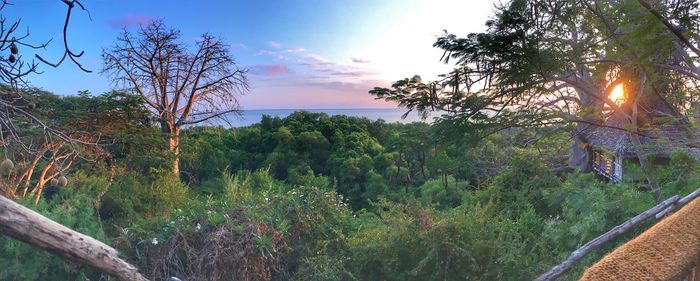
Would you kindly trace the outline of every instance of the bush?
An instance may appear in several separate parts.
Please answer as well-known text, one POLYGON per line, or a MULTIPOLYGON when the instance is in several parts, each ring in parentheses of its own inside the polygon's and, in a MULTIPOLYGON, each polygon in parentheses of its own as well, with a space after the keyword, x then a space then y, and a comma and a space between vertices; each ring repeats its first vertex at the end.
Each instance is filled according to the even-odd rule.
POLYGON ((100 216, 105 219, 113 220, 114 222, 127 225, 145 215, 145 217, 152 217, 161 214, 166 214, 183 203, 187 197, 188 187, 178 179, 168 174, 161 175, 152 180, 131 172, 124 172, 116 178, 108 191, 105 195, 100 208, 100 216))
POLYGON ((531 212, 524 214, 515 220, 498 214, 497 209, 492 206, 482 206, 462 207, 443 212, 438 212, 414 202, 407 204, 388 204, 380 222, 367 224, 357 233, 350 238, 350 257, 347 264, 359 280, 523 280, 532 278, 532 261, 540 257, 542 245, 538 243, 537 234, 531 235, 518 232, 526 228, 534 230, 543 226, 545 222, 531 212))
POLYGON ((224 173, 217 183, 224 196, 192 197, 181 206, 173 209, 169 217, 159 216, 146 220, 141 220, 122 231, 119 240, 123 247, 153 279, 160 279, 174 275, 187 280, 326 280, 328 276, 343 276, 343 256, 339 255, 345 248, 345 235, 348 231, 351 217, 350 209, 335 192, 312 187, 299 187, 293 188, 271 178, 266 169, 253 172, 240 172, 234 175, 224 173))
POLYGON ((444 209, 453 208, 461 205, 464 194, 468 183, 464 182, 457 182, 452 176, 448 176, 446 186, 444 181, 439 179, 428 180, 419 188, 421 191, 421 198, 423 202, 436 205, 440 209, 444 209))

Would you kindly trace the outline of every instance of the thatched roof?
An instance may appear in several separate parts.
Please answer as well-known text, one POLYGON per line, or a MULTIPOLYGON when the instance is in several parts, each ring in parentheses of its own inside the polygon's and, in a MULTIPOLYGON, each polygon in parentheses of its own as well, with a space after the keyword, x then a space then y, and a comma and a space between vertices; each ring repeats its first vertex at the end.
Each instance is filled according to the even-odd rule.
POLYGON ((660 122, 652 126, 648 126, 642 129, 637 135, 641 145, 634 145, 632 137, 636 136, 625 130, 632 127, 628 119, 622 114, 617 113, 606 119, 602 127, 592 126, 583 132, 588 139, 593 149, 601 150, 613 153, 622 153, 623 157, 632 158, 636 157, 638 152, 644 152, 650 155, 660 157, 668 157, 679 150, 687 152, 700 158, 700 150, 697 146, 698 140, 688 131, 688 125, 682 122, 676 121, 660 122))
POLYGON ((614 250, 597 263, 586 270, 580 280, 586 281, 591 280, 680 280, 687 275, 692 268, 700 264, 700 198, 697 198, 672 215, 664 219, 637 237, 614 250))

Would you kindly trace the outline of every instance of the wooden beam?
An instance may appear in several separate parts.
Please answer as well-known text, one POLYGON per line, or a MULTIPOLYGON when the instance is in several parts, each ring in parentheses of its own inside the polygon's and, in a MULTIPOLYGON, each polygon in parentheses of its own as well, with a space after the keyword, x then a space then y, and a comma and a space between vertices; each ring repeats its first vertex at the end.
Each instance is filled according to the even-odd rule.
POLYGON ((142 281, 147 281, 134 266, 119 258, 117 250, 93 238, 77 232, 43 216, 38 213, 0 195, 0 233, 11 237, 79 264, 90 266, 110 275, 114 276, 123 281, 129 280, 142 281))
POLYGON ((700 189, 698 189, 683 198, 682 198, 664 210, 655 215, 656 219, 660 219, 673 212, 679 208, 680 207, 694 200, 695 198, 700 197, 700 189))
POLYGON ((631 229, 641 223, 672 206, 678 202, 680 197, 675 195, 661 202, 654 207, 613 228, 607 232, 590 241, 575 251, 562 263, 554 267, 547 272, 538 277, 535 281, 548 281, 556 279, 571 269, 575 263, 584 257, 588 253, 631 229))

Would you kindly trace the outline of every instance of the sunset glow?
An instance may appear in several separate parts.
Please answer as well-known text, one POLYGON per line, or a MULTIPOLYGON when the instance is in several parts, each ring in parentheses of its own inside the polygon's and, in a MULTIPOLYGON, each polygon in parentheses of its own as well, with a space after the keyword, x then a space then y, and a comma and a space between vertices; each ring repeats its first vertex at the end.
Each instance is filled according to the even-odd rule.
POLYGON ((617 104, 621 104, 624 100, 625 95, 624 94, 624 88, 623 84, 618 84, 618 85, 614 87, 609 96, 610 100, 611 100, 617 104))
MULTIPOLYGON (((196 1, 198 8, 194 11, 185 5, 173 4, 169 1, 155 1, 124 0, 120 1, 94 1, 90 6, 90 16, 77 16, 71 19, 71 45, 77 51, 85 51, 82 63, 94 73, 87 74, 44 67, 42 75, 38 75, 31 80, 33 86, 49 89, 61 95, 70 95, 86 89, 95 94, 101 94, 114 88, 109 78, 98 73, 102 63, 100 56, 103 49, 112 46, 116 37, 126 28, 134 32, 140 24, 147 24, 156 19, 164 19, 166 24, 182 31, 181 37, 192 45, 200 35, 207 32, 221 38, 231 46, 230 51, 239 64, 249 70, 251 92, 239 100, 245 109, 262 109, 395 108, 395 104, 374 99, 368 92, 374 87, 386 87, 395 81, 418 74, 427 80, 436 79, 439 74, 451 72, 452 66, 439 62, 443 52, 432 45, 445 29, 460 36, 482 31, 496 1, 425 0, 398 0, 314 1, 294 0, 272 1, 226 1, 206 0, 196 1), (64 83, 64 81, 80 81, 80 83, 64 83)), ((38 41, 51 39, 62 32, 61 15, 56 10, 66 5, 57 0, 50 8, 37 9, 37 1, 13 1, 12 14, 23 19, 23 25, 48 27, 30 31, 38 41)), ((41 54, 48 58, 61 57, 61 49, 58 45, 41 54)))

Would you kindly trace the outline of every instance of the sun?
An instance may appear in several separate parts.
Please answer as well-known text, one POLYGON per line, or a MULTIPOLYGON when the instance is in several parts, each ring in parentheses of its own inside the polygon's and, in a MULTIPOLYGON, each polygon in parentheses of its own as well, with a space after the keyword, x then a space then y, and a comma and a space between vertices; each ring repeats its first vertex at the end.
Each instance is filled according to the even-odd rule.
POLYGON ((609 97, 610 99, 611 100, 617 104, 620 104, 624 102, 625 95, 624 94, 624 87, 622 83, 615 86, 610 93, 609 97))

